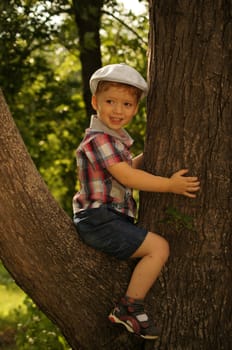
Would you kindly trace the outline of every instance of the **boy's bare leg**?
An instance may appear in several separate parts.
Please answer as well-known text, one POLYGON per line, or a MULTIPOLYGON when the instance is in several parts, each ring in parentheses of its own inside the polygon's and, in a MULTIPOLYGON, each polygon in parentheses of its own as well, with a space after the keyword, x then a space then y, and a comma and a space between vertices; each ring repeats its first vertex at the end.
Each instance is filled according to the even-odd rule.
POLYGON ((134 299, 144 299, 147 293, 154 283, 159 275, 161 270, 168 258, 169 254, 169 246, 167 241, 162 237, 154 233, 149 232, 141 246, 137 250, 132 256, 132 258, 141 258, 134 270, 127 290, 126 295, 134 299))
POLYGON ((148 316, 144 309, 144 304, 143 300, 158 276, 169 255, 169 246, 165 239, 153 233, 149 232, 141 245, 133 255, 132 258, 141 258, 134 270, 125 297, 121 298, 118 304, 117 304, 109 315, 109 320, 113 323, 122 324, 128 331, 139 335, 145 339, 155 339, 160 335, 160 331, 153 322, 150 321, 148 316))

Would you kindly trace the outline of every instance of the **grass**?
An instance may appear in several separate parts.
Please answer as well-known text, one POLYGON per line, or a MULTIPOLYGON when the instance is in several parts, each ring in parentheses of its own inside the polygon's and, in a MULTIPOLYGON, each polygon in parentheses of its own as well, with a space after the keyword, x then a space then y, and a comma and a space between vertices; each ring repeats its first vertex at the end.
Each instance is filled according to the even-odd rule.
POLYGON ((17 325, 17 321, 12 311, 20 306, 22 310, 26 307, 22 304, 25 297, 25 293, 19 288, 0 262, 0 350, 16 350, 15 341, 15 337, 17 325))
POLYGON ((0 262, 0 350, 18 350, 22 349, 27 350, 55 349, 56 350, 71 350, 57 327, 38 309, 30 298, 17 286, 12 278, 0 262))
POLYGON ((5 317, 14 309, 22 305, 24 300, 25 296, 24 292, 18 287, 14 285, 14 288, 4 285, 0 285, 0 317, 5 317))
POLYGON ((22 290, 18 287, 13 279, 0 261, 0 318, 5 317, 14 309, 21 305, 22 305, 24 299, 26 295, 25 294, 22 290))

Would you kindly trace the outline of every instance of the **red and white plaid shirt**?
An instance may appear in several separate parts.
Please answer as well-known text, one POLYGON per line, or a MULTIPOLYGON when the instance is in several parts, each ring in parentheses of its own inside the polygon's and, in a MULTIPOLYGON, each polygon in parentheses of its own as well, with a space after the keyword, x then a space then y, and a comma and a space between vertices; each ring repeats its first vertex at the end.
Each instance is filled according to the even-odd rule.
POLYGON ((126 162, 131 165, 132 163, 132 156, 129 150, 134 141, 123 128, 120 134, 110 129, 104 124, 94 115, 91 119, 90 127, 86 130, 84 138, 77 150, 77 161, 79 178, 81 189, 75 195, 73 199, 73 212, 76 213, 84 209, 93 208, 97 208, 103 204, 108 204, 120 212, 130 216, 134 217, 136 213, 136 204, 133 198, 132 189, 126 187, 119 183, 109 172, 107 168, 119 162, 126 162))

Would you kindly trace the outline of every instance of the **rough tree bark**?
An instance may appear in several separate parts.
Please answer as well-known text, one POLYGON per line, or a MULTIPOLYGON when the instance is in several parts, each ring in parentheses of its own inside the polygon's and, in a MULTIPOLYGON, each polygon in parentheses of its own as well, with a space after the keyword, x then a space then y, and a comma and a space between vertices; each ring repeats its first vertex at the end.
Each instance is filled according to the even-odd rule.
POLYGON ((113 327, 107 320, 108 313, 112 307, 112 302, 118 298, 124 292, 133 266, 128 263, 115 260, 84 246, 79 239, 71 220, 52 197, 34 165, 27 151, 15 125, 2 94, 0 93, 0 253, 0 258, 19 286, 29 295, 48 317, 56 323, 63 333, 73 350, 85 349, 90 350, 119 350, 141 349, 143 342, 117 327, 113 327))
POLYGON ((231 115, 231 46, 232 40, 231 1, 216 0, 212 1, 198 1, 174 0, 159 1, 150 0, 150 54, 149 61, 150 93, 148 99, 148 115, 147 136, 145 150, 145 166, 148 171, 161 175, 168 176, 180 168, 188 168, 190 174, 199 176, 201 183, 201 190, 196 200, 186 199, 180 196, 151 194, 142 194, 140 217, 150 229, 163 233, 171 244, 171 257, 158 282, 150 294, 150 302, 157 317, 163 328, 162 337, 154 344, 154 349, 164 350, 228 350, 232 348, 231 329, 231 229, 232 217, 231 206, 232 202, 231 179, 232 152, 231 145, 232 128, 231 115), (192 226, 187 220, 187 215, 193 218, 192 226))

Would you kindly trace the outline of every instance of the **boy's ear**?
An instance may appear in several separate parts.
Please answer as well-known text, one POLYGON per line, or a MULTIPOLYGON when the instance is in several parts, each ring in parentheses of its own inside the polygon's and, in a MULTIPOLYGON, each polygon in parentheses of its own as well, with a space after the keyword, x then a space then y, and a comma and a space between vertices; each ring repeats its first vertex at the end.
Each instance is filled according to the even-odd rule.
POLYGON ((92 95, 91 104, 94 110, 97 111, 97 100, 96 95, 92 95))

